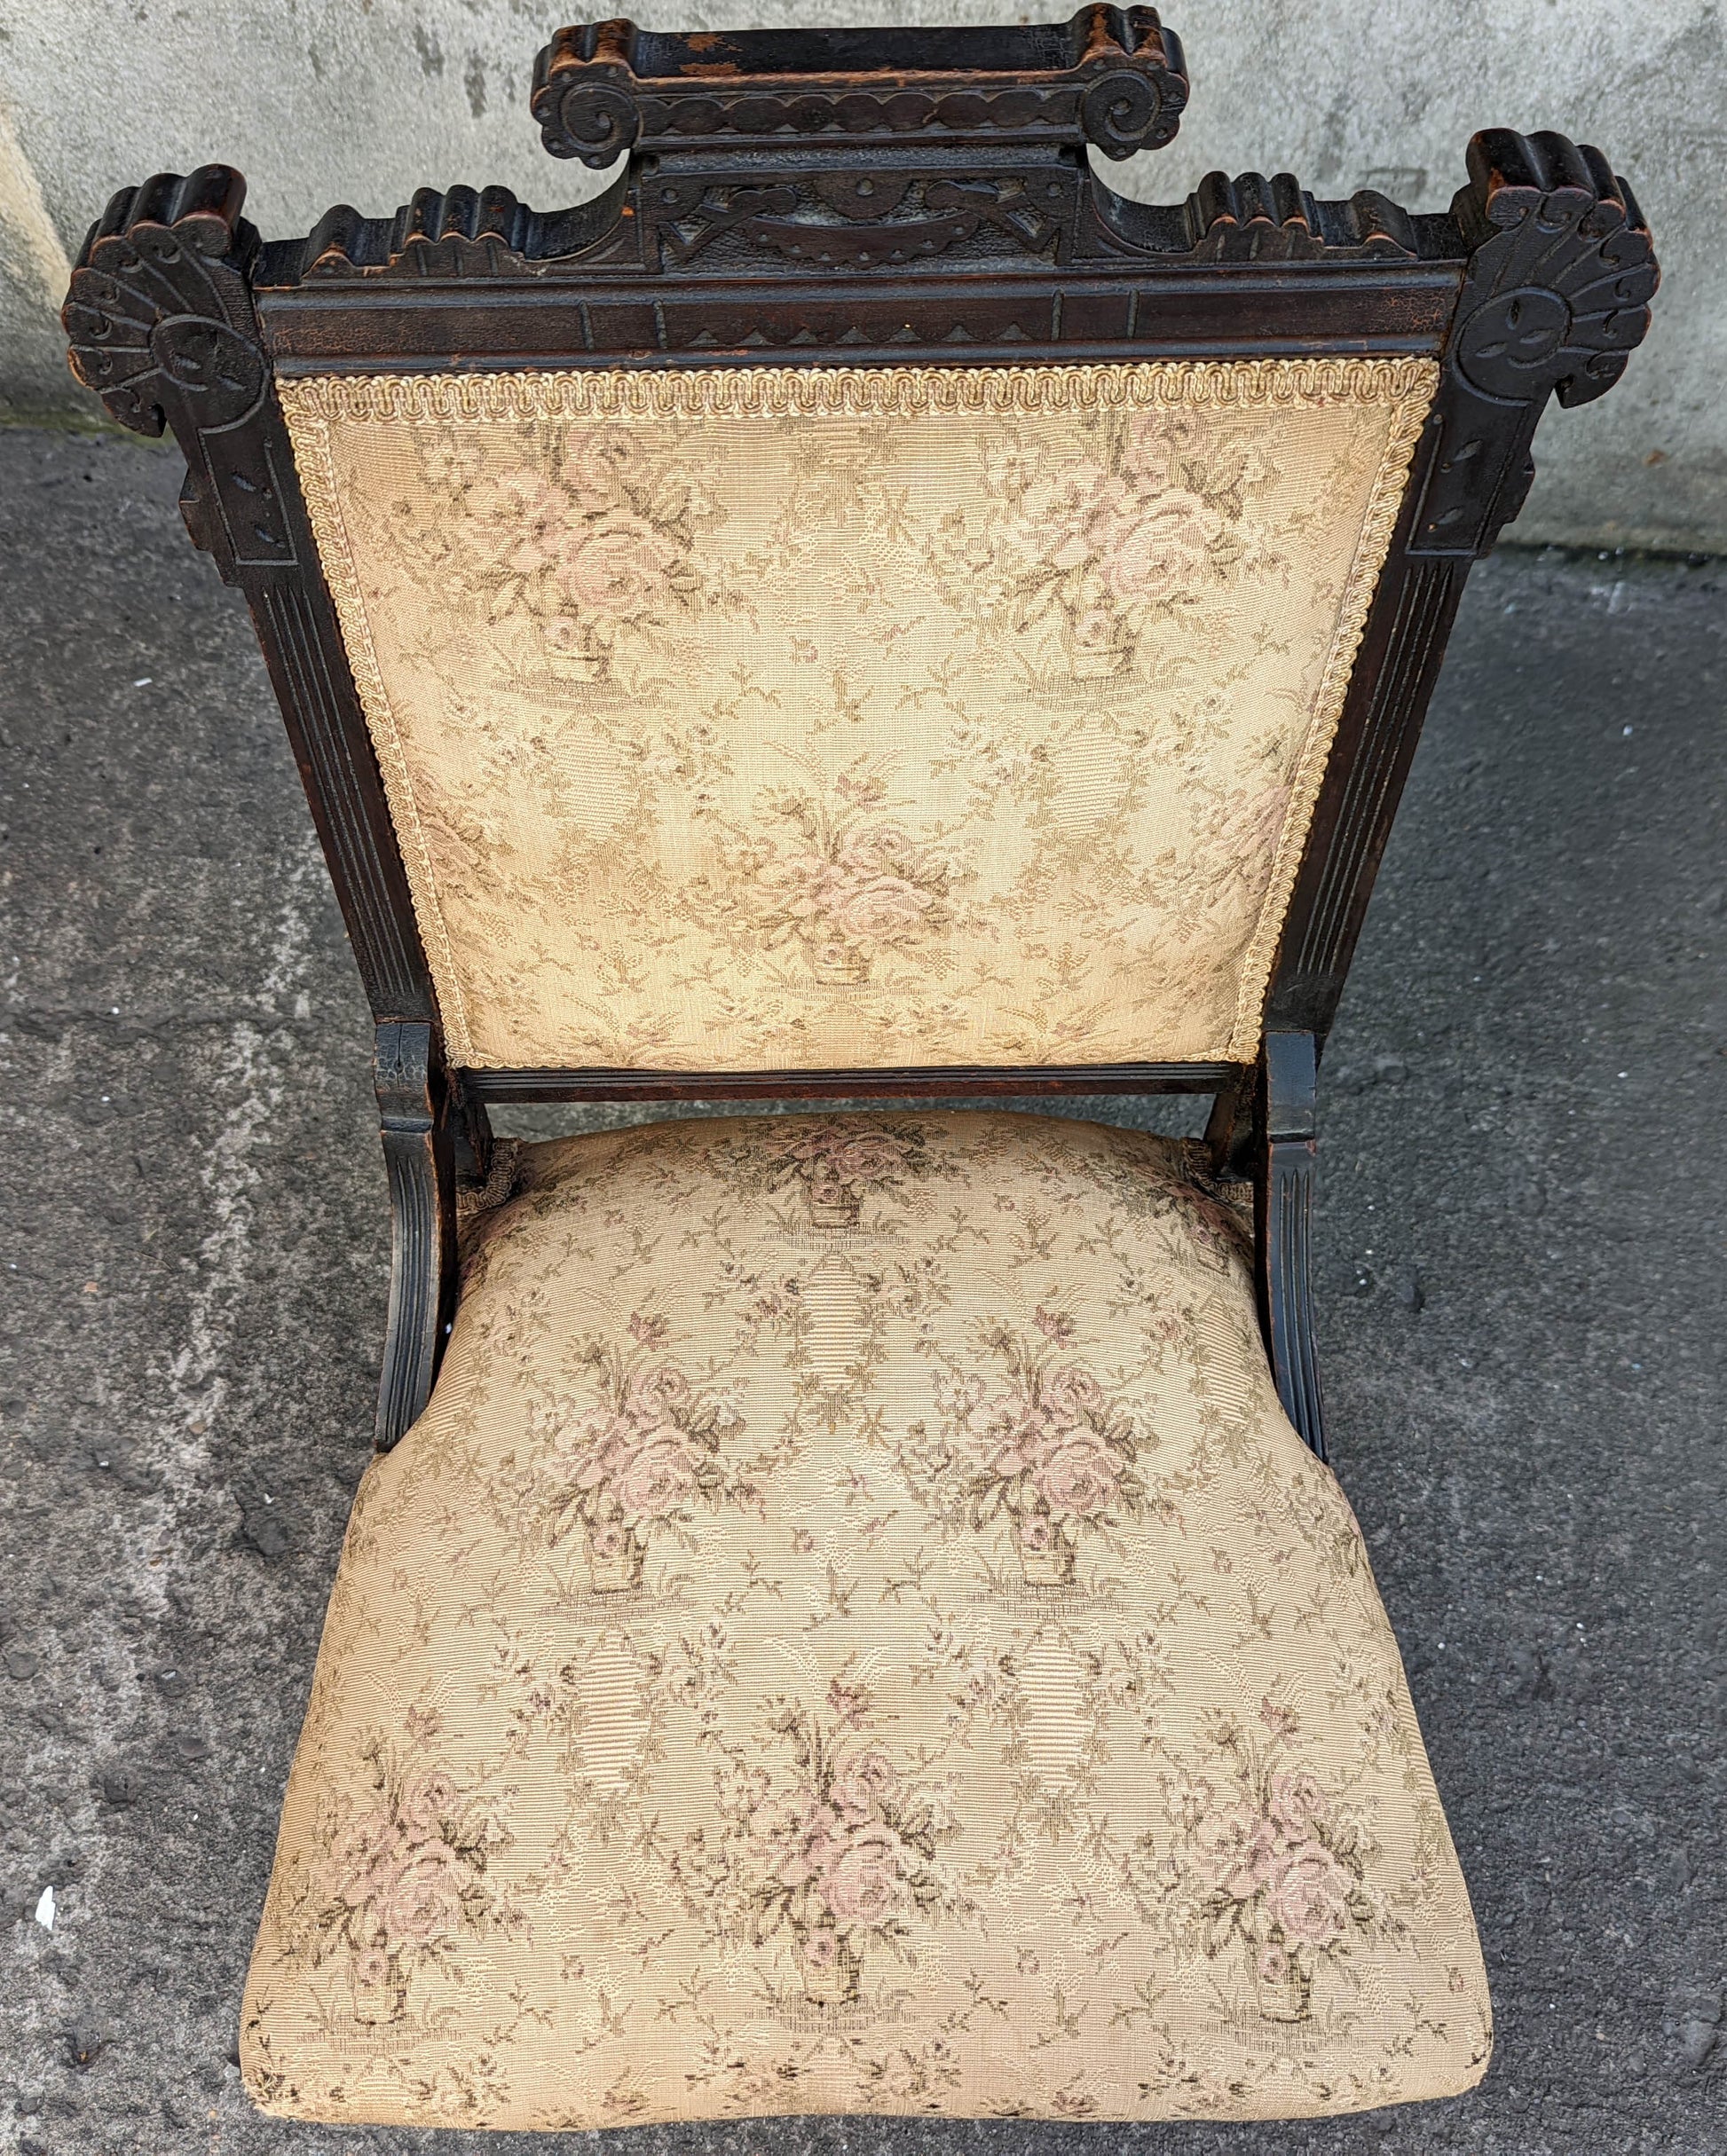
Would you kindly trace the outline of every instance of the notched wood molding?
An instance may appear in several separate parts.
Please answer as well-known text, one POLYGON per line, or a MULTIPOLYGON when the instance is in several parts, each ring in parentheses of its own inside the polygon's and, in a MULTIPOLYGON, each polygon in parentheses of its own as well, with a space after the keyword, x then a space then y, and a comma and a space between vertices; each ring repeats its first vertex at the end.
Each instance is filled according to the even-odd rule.
POLYGON ((1166 145, 1175 135, 1188 90, 1181 45, 1150 7, 1084 6, 1068 23, 998 30, 752 31, 660 35, 622 19, 562 29, 537 58, 531 103, 548 152, 603 168, 628 148, 777 147, 832 142, 947 145, 958 140, 1091 145, 1116 160, 1166 145))
MULTIPOLYGON (((537 263, 584 258, 617 227, 628 175, 623 173, 612 187, 590 201, 561 212, 535 212, 502 185, 420 190, 391 217, 367 218, 345 204, 330 209, 297 249, 292 273, 304 281, 368 275, 439 279, 485 279, 524 274, 537 263)), ((273 249, 261 266, 272 281, 288 267, 273 249)))

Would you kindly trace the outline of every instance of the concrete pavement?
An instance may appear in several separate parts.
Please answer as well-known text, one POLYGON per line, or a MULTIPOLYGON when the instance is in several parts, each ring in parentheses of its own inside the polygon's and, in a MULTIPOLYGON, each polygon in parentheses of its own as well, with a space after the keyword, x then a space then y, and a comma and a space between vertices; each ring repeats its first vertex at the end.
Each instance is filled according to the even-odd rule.
MULTIPOLYGON (((1482 2091, 1463 2102, 1305 2127, 1137 2128, 1120 2136, 1145 2156, 1701 2156, 1727 2149, 1727 1891, 1723 1864, 1722 1161, 1727 1141, 1722 575, 1711 565, 1504 552, 1472 586, 1323 1079, 1321 1329, 1337 1467, 1365 1526, 1478 1909, 1500 2019, 1499 2055, 1482 2091)), ((4 1282, 0 1387, 0 2152, 453 2152, 460 2136, 283 2126, 250 2111, 233 2064, 239 1995, 345 1512, 366 1456, 384 1300, 387 1216, 367 1073, 368 1020, 247 618, 180 532, 176 460, 118 438, 0 431, 4 653, 4 1282)), ((793 2121, 648 2135, 654 2156, 704 2151, 1085 2156, 1107 2129, 793 2121)))

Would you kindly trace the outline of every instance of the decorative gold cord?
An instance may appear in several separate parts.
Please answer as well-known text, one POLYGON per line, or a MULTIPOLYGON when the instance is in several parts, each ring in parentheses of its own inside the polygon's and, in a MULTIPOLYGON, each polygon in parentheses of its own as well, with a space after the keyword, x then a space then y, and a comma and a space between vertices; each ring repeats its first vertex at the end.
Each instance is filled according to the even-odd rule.
POLYGON ((927 412, 1042 413, 1127 407, 1255 405, 1337 397, 1353 402, 1396 402, 1433 385, 1436 363, 1422 358, 1311 358, 1254 361, 1134 362, 1048 366, 838 367, 821 365, 678 370, 603 368, 538 372, 318 376, 285 380, 279 388, 291 420, 300 413, 356 421, 493 421, 538 418, 648 417, 911 416, 927 412))
POLYGON ((1248 1062, 1258 1056, 1273 965, 1346 696, 1371 602, 1400 514, 1408 471, 1438 383, 1438 364, 1423 360, 1390 363, 1413 371, 1404 376, 1405 387, 1392 405, 1389 433, 1340 599, 1337 622, 1304 748, 1299 758, 1256 929, 1242 960, 1234 1025, 1226 1056, 1230 1061, 1248 1062))
POLYGON ((439 901, 430 849, 422 825, 411 773, 373 641, 367 612, 348 538, 333 460, 329 416, 318 402, 290 394, 304 384, 282 384, 282 401, 304 503, 385 786, 386 799, 401 849, 415 915, 432 971, 449 1060, 457 1067, 473 1066, 476 1057, 455 956, 439 901))

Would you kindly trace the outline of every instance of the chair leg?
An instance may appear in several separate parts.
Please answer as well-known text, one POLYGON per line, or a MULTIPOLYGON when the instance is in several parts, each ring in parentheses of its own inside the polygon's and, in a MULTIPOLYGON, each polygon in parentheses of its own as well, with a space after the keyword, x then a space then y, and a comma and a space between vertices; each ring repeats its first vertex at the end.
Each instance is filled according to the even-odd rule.
POLYGON ((375 1433, 376 1449, 387 1452, 413 1426, 429 1400, 453 1315, 456 1287, 454 1152, 448 1087, 426 1022, 390 1022, 376 1027, 375 1077, 390 1197, 392 1232, 391 1282, 375 1433))
POLYGON ((1243 1065, 1217 1090, 1203 1137, 1210 1176, 1215 1181, 1244 1181, 1253 1173, 1256 1090, 1259 1076, 1254 1066, 1243 1065))
POLYGON ((460 1182, 484 1185, 490 1173, 493 1137, 486 1106, 461 1086, 458 1074, 450 1073, 448 1080, 455 1171, 460 1182))
POLYGON ((1319 1459, 1326 1460, 1322 1405, 1313 1333, 1311 1255, 1316 1171, 1316 1043, 1311 1032, 1268 1032, 1260 1066, 1259 1155, 1256 1176, 1258 1210, 1258 1278, 1261 1320, 1279 1397, 1294 1428, 1319 1459))

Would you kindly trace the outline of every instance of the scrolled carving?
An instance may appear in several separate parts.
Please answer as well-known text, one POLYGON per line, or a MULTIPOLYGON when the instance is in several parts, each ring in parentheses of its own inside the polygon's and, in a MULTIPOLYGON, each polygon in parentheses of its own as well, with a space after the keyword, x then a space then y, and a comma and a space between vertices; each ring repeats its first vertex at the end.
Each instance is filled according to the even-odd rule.
POLYGON ((1053 36, 1048 28, 987 31, 912 29, 878 33, 879 82, 835 82, 856 72, 854 34, 812 31, 714 32, 682 37, 643 32, 622 20, 563 29, 537 59, 531 106, 551 153, 603 166, 629 146, 722 142, 785 144, 823 136, 948 143, 968 138, 1094 145, 1114 159, 1164 145, 1174 137, 1188 90, 1180 44, 1150 7, 1117 8, 1092 0, 1053 36))
POLYGON ((1646 332, 1659 274, 1648 231, 1628 185, 1615 177, 1598 151, 1549 132, 1525 138, 1506 130, 1477 135, 1468 152, 1471 183, 1454 202, 1453 214, 1474 246, 1451 348, 1453 365, 1471 389, 1494 400, 1528 404, 1556 389, 1564 405, 1590 401, 1611 387, 1646 332))
POLYGON ((594 169, 607 167, 637 141, 643 123, 633 66, 637 33, 634 25, 620 19, 565 30, 537 56, 529 105, 548 150, 556 156, 579 159, 594 169))
POLYGON ((1169 80, 1144 72, 1118 68, 1096 79, 1084 92, 1079 102, 1079 121, 1085 138, 1108 157, 1120 161, 1142 151, 1165 146, 1176 135, 1186 90, 1185 80, 1180 83, 1182 97, 1178 98, 1169 80))
POLYGON ((610 164, 635 141, 640 130, 640 114, 634 97, 623 87, 604 83, 571 85, 558 103, 556 123, 564 138, 576 146, 574 154, 596 169, 610 164))

